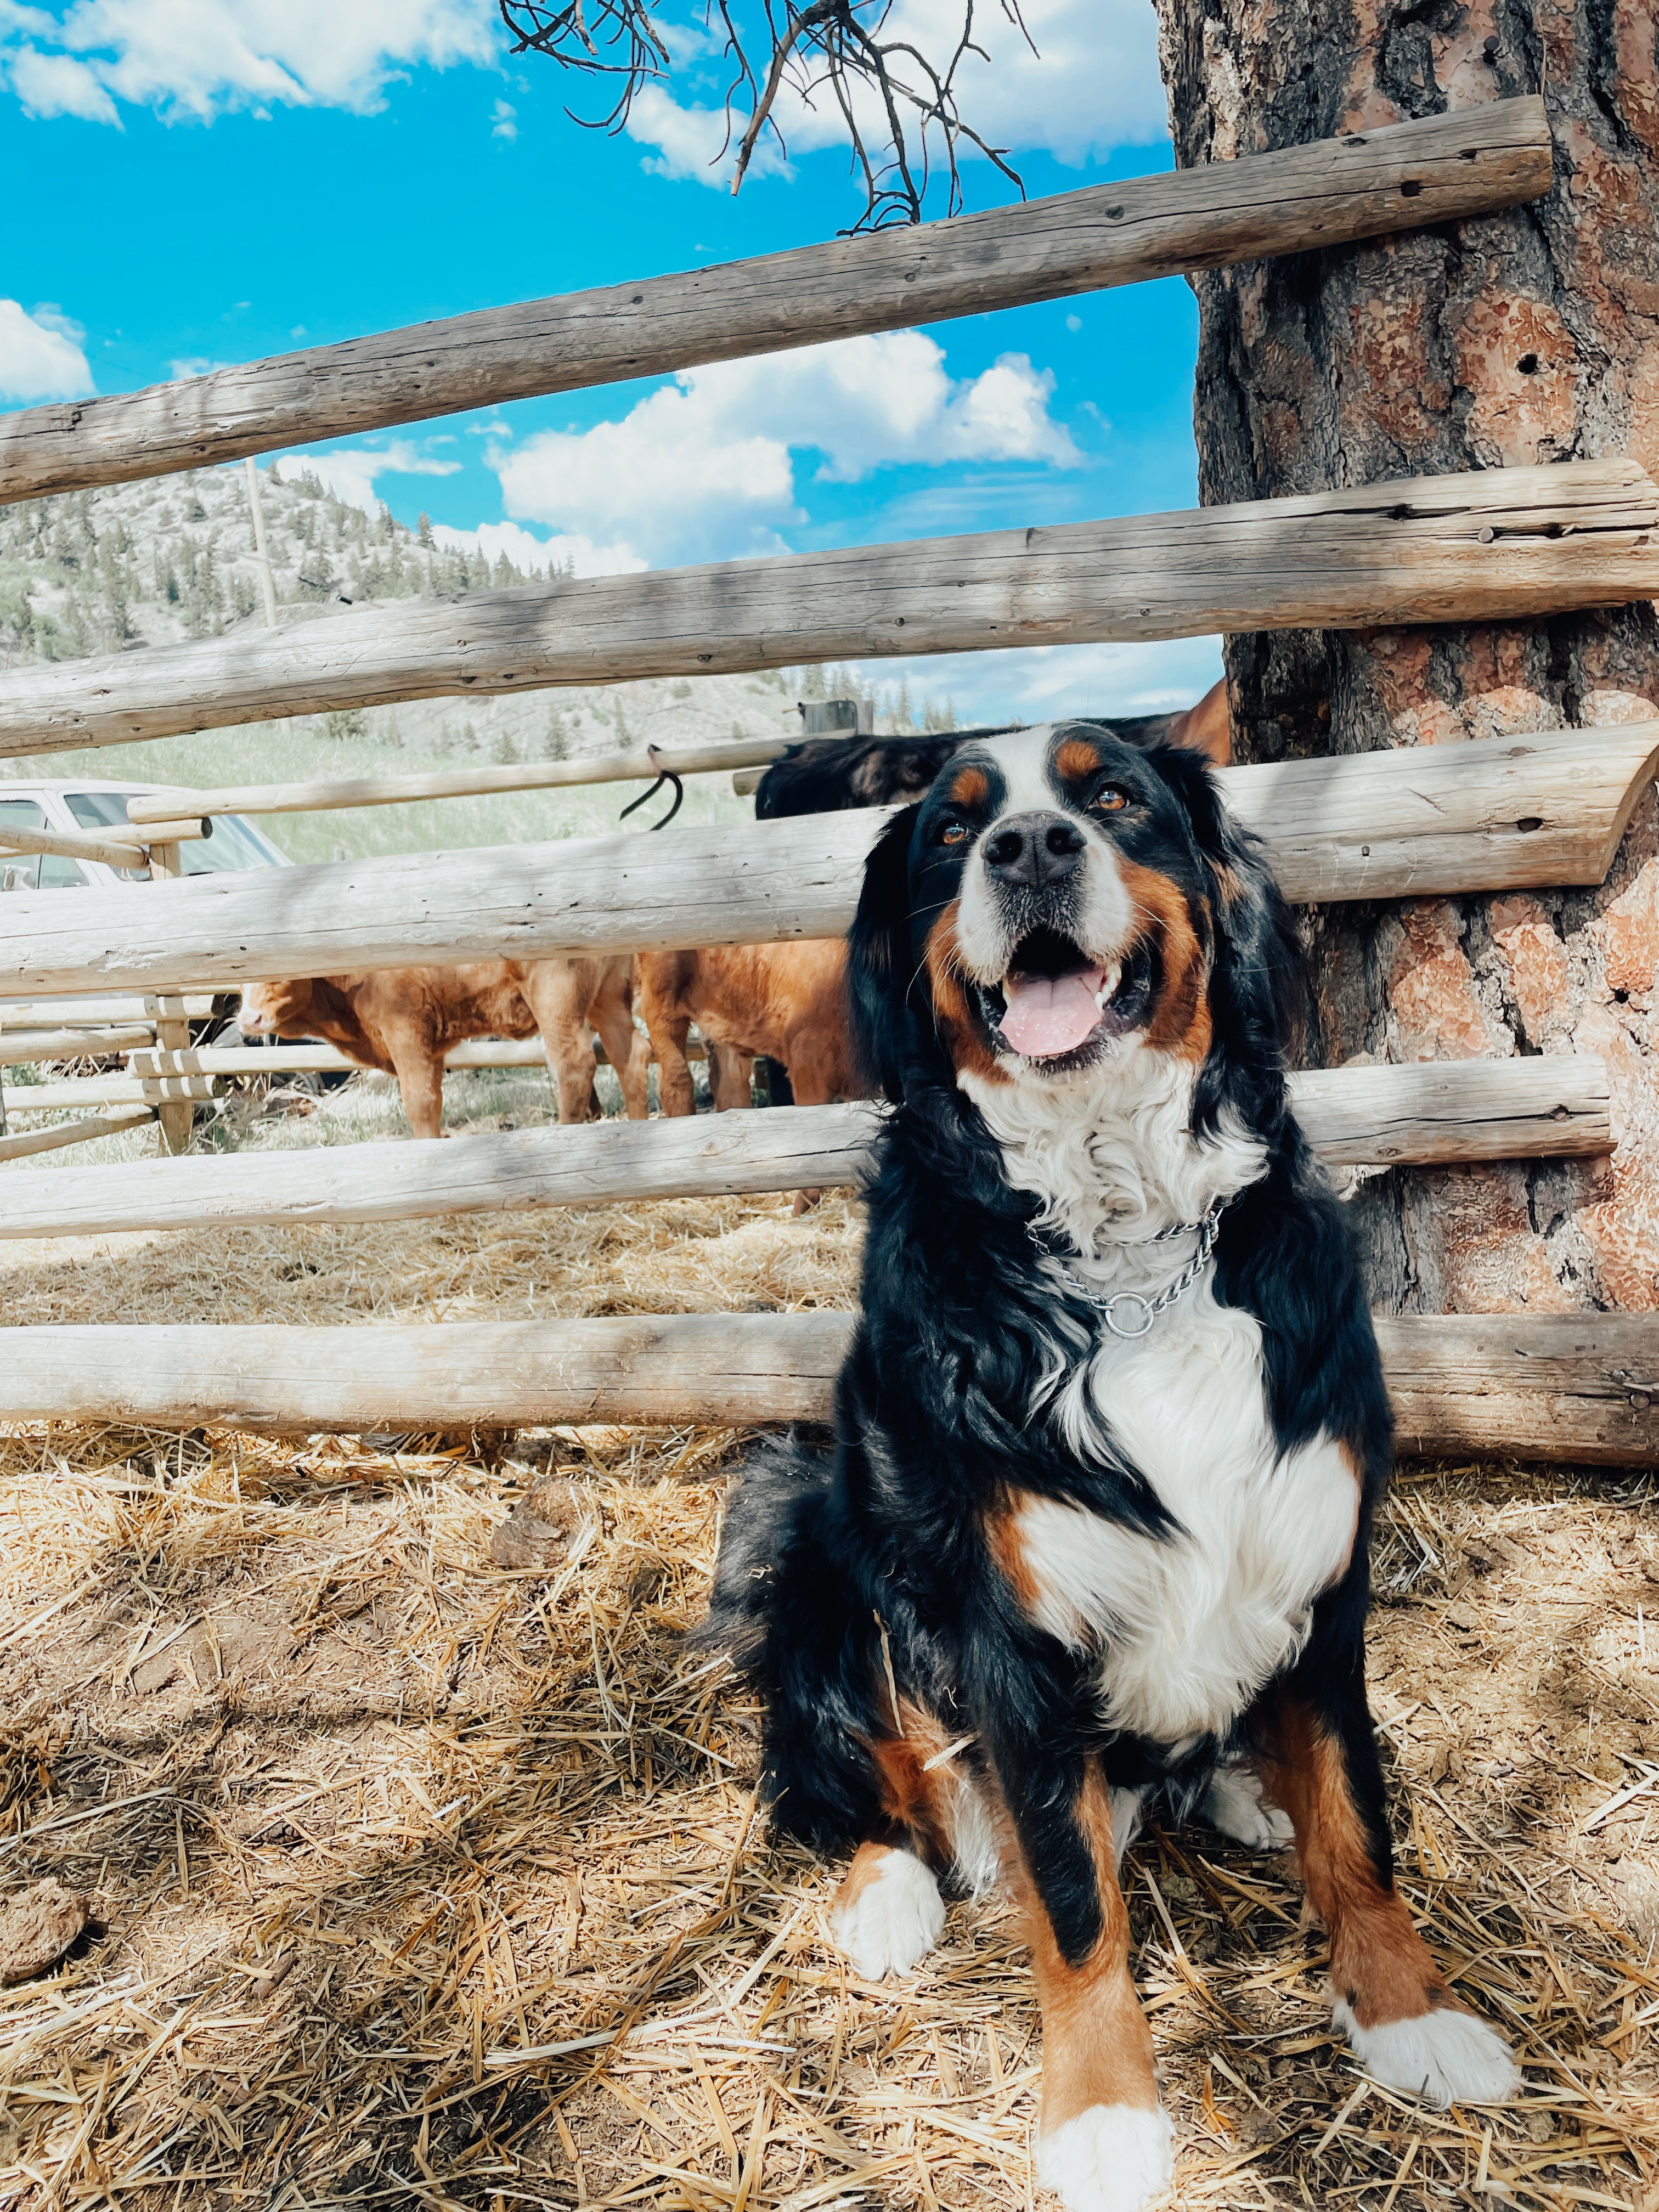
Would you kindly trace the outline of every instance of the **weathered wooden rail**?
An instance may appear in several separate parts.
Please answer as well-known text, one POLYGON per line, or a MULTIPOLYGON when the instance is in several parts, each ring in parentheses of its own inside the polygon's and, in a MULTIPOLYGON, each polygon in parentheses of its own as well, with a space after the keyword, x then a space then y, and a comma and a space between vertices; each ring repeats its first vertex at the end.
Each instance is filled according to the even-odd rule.
MULTIPOLYGON (((854 913, 862 861, 884 816, 867 811, 743 825, 499 848, 217 874, 150 887, 140 896, 113 891, 9 894, 0 944, 0 989, 68 992, 185 983, 225 990, 252 980, 495 957, 525 958, 840 935, 854 913)), ((1228 769, 1221 778, 1234 812, 1264 838, 1285 895, 1297 902, 1413 896, 1486 888, 1599 883, 1636 799, 1659 765, 1659 722, 1228 769)))
POLYGON ((37 407, 0 421, 0 501, 162 474, 486 405, 900 327, 1394 232, 1509 207, 1550 189, 1553 149, 1542 99, 1524 97, 1180 173, 1101 185, 1003 209, 465 315, 227 368, 131 393, 37 407))
POLYGON ((737 739, 704 745, 641 744, 620 751, 554 763, 476 768, 381 777, 324 780, 213 789, 173 790, 128 801, 128 818, 136 826, 167 820, 178 811, 209 817, 230 813, 258 815, 351 809, 392 804, 650 779, 665 775, 683 776, 746 768, 760 771, 787 751, 792 738, 737 739))
POLYGON ((156 1115, 154 1107, 136 1105, 81 1117, 74 1121, 37 1129, 15 1132, 0 1138, 0 1161, 27 1157, 120 1133, 155 1121, 156 1115))
MULTIPOLYGON (((882 1109, 869 1103, 726 1114, 646 1124, 619 1122, 420 1141, 378 1141, 316 1151, 111 1164, 63 1174, 9 1175, 0 1192, 0 1240, 163 1230, 408 1219, 465 1213, 855 1185, 862 1179, 882 1109)), ((1542 1058, 1313 1072, 1292 1078, 1294 1106, 1314 1149, 1330 1164, 1421 1164, 1604 1152, 1613 1143, 1607 1069, 1595 1058, 1542 1058)))
POLYGON ((0 756, 130 741, 267 719, 418 699, 884 656, 1285 629, 1503 620, 1659 596, 1659 491, 1637 463, 1618 459, 1411 479, 1293 499, 529 586, 434 602, 376 604, 337 618, 74 662, 33 664, 0 674, 0 756))
MULTIPOLYGON (((0 1329, 0 1421, 106 1420, 166 1429, 196 1425, 285 1432, 601 1423, 744 1425, 829 1419, 835 1378, 854 1323, 845 1312, 811 1311, 782 1316, 726 1315, 337 1328, 264 1326, 49 1326, 0 1329)), ((1652 1464, 1659 1456, 1659 1331, 1649 1316, 1380 1317, 1377 1333, 1405 1450, 1415 1454, 1464 1452, 1594 1464, 1652 1464)))

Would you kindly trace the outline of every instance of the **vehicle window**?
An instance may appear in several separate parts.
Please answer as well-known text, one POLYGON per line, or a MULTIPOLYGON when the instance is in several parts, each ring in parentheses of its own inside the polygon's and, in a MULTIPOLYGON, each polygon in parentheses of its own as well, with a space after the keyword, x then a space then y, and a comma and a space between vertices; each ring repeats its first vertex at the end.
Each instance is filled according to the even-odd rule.
POLYGON ((238 816, 216 816, 212 838, 183 844, 179 849, 185 874, 192 875, 280 865, 280 857, 248 820, 238 816))
POLYGON ((88 880, 79 863, 61 855, 48 854, 40 856, 40 888, 86 887, 88 880))
POLYGON ((88 829, 114 826, 128 826, 127 794, 117 792, 100 793, 70 793, 65 794, 65 802, 78 825, 88 829))
MULTIPOLYGON (((0 849, 0 889, 27 890, 39 887, 40 855, 10 854, 0 849)), ((0 800, 0 823, 21 827, 45 828, 44 809, 35 801, 18 799, 0 800)))
MULTIPOLYGON (((117 793, 72 793, 64 794, 65 802, 78 826, 88 830, 128 825, 126 794, 117 793)), ((148 881, 150 876, 147 866, 117 871, 122 881, 148 881)))

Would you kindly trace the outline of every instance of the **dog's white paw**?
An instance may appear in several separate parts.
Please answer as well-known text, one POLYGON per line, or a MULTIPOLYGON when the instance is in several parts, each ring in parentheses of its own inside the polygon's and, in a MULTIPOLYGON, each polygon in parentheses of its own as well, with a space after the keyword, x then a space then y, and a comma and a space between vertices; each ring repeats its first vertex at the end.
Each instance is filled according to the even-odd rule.
POLYGON ((1284 1849, 1294 1842, 1294 1826, 1288 1814, 1266 1800, 1260 1780, 1252 1769, 1242 1762, 1228 1761, 1216 1767, 1200 1808, 1202 1817, 1218 1832, 1258 1851, 1284 1849))
POLYGON ((945 1910, 934 1875, 908 1850, 889 1848, 880 1852, 869 1877, 848 1887, 854 1892, 830 1909, 830 1923, 836 1941, 862 1977, 872 1980, 909 1971, 937 1942, 945 1923, 945 1910))
POLYGON ((1454 2103, 1500 2103, 1514 2094, 1522 2082, 1518 2069, 1505 2040, 1485 2021, 1462 2010, 1439 2009, 1410 2020, 1364 2027, 1344 2000, 1334 2008, 1334 2024, 1346 2033, 1360 2063, 1376 2081, 1441 2108, 1454 2103))
POLYGON ((1036 2175, 1042 2185, 1057 2192, 1069 2212, 1138 2212, 1169 2187, 1174 2173, 1174 2134, 1168 2115, 1162 2110, 1115 2105, 1091 2106, 1039 2139, 1036 2150, 1036 2175))

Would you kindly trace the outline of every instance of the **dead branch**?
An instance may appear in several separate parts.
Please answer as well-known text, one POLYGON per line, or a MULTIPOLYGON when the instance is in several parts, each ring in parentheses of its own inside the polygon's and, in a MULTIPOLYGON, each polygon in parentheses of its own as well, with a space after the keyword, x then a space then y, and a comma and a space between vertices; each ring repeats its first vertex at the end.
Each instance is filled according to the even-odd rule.
MULTIPOLYGON (((944 179, 945 215, 963 206, 959 155, 970 148, 1024 191, 1005 148, 996 147, 962 114, 957 75, 967 58, 989 58, 974 36, 975 0, 962 0, 962 21, 947 52, 930 57, 907 38, 885 36, 893 0, 708 0, 705 21, 720 27, 730 75, 725 94, 726 134, 712 162, 724 161, 737 138, 731 189, 738 191, 768 133, 782 155, 788 151, 778 111, 785 89, 810 110, 826 94, 833 102, 866 202, 854 230, 922 221, 924 204, 937 178, 944 179)), ((515 54, 536 52, 580 76, 606 79, 615 95, 604 115, 572 117, 586 126, 616 132, 626 128, 635 100, 647 82, 670 80, 675 65, 647 0, 497 0, 515 54)), ((1005 15, 1030 43, 1018 0, 1000 0, 1005 15)))

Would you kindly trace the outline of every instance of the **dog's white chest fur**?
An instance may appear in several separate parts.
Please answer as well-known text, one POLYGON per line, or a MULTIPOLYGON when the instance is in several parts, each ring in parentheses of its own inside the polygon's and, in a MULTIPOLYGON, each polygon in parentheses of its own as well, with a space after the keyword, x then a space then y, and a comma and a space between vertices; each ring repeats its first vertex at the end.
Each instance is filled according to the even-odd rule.
POLYGON ((1339 1576, 1352 1543, 1358 1491, 1340 1447, 1322 1437, 1279 1458, 1267 1412, 1259 1328, 1253 1316, 1216 1304, 1206 1283, 1164 1315, 1144 1341, 1102 1348, 1079 1379, 1092 1407, 1179 1524, 1179 1533, 1160 1540, 1052 1499, 1028 1498, 1018 1514, 1018 1547, 1035 1591, 1031 1611, 1042 1626, 1075 1648, 1099 1649, 1102 1712, 1114 1725, 1165 1742, 1226 1728, 1306 1639, 1314 1598, 1339 1576))
MULTIPOLYGON (((1306 1639, 1314 1599, 1340 1576, 1352 1547, 1359 1495, 1354 1472, 1337 1442, 1322 1437, 1280 1457, 1268 1413, 1259 1324, 1252 1315, 1217 1304, 1206 1277, 1158 1316, 1145 1337, 1127 1342, 1105 1331, 1085 1355, 1060 1340, 1037 1397, 1079 1456, 1092 1457, 1109 1437, 1142 1473, 1177 1524, 1177 1534, 1159 1540, 1054 1500, 1027 1497, 1016 1512, 1018 1548, 1033 1619, 1073 1649, 1099 1651, 1102 1713, 1115 1726, 1168 1743, 1227 1727, 1306 1639)), ((1200 1218, 1217 1196, 1230 1196, 1261 1174, 1261 1148, 1243 1132, 1200 1146, 1189 1136, 1189 1073, 1146 1054, 1095 1080, 1086 1098, 1068 1087, 965 1084, 1002 1144, 1008 1178, 1048 1200, 1044 1220, 1075 1249, 1104 1255, 1068 1266, 1094 1286, 1155 1292, 1176 1276, 1193 1249, 1190 1240, 1149 1241, 1158 1228, 1200 1218), (1115 1242, 1125 1223, 1135 1243, 1115 1242)))

